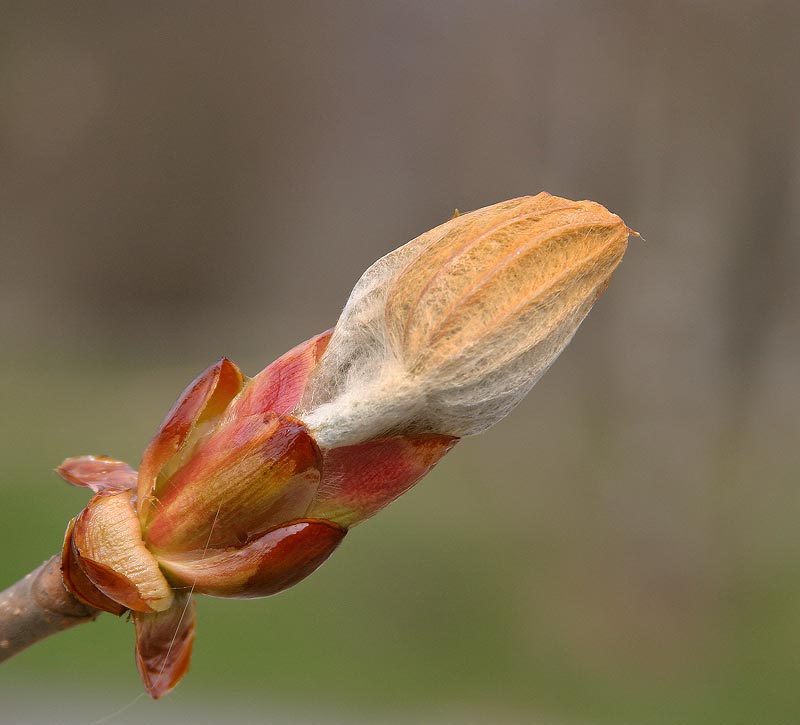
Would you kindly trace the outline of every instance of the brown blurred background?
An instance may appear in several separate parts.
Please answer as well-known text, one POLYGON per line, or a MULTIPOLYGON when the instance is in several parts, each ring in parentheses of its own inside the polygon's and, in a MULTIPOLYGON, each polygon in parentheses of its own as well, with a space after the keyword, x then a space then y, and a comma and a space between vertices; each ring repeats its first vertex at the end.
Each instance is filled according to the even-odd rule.
MULTIPOLYGON (((217 711, 239 722, 355 721, 596 723, 792 723, 800 721, 800 517, 798 229, 800 225, 800 5, 749 0, 318 2, 0 3, 0 456, 0 586, 11 582, 58 548, 64 525, 86 499, 48 473, 67 454, 106 453, 134 461, 175 396, 200 369, 225 354, 252 374, 293 344, 332 325, 359 273, 377 257, 462 210, 540 191, 603 202, 639 232, 611 286, 566 353, 513 415, 486 435, 465 442, 420 487, 357 531, 316 577, 277 598, 255 602, 203 601, 193 672, 163 705, 138 700, 108 722, 218 720, 217 711)), ((137 696, 130 627, 109 619, 41 645, 5 666, 0 682, 4 708, 20 721, 85 722, 108 716, 137 696)))

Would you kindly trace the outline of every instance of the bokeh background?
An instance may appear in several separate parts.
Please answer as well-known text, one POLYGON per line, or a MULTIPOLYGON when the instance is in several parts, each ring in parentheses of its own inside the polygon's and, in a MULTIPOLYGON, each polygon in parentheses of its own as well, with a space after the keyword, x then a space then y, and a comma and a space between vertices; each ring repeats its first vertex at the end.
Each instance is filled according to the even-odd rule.
POLYGON ((156 705, 139 696, 131 626, 110 616, 41 644, 7 664, 0 674, 1 720, 45 722, 255 722, 794 723, 800 721, 800 431, 798 239, 800 224, 800 8, 796 3, 726 0, 317 2, 0 3, 0 511, 0 585, 11 583, 58 549, 66 521, 85 504, 86 494, 61 483, 50 470, 69 454, 105 453, 135 462, 173 399, 198 371, 225 354, 252 374, 292 345, 333 324, 354 281, 375 258, 462 210, 541 190, 603 202, 639 231, 610 287, 560 360, 513 415, 483 436, 465 441, 422 485, 353 533, 326 566, 300 586, 271 599, 245 602, 203 599, 192 672, 175 693, 156 705))

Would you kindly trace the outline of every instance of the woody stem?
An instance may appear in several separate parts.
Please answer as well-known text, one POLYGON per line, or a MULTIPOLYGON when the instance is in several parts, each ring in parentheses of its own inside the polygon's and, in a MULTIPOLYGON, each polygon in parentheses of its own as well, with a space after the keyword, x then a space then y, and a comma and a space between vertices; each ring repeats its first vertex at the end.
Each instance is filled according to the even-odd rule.
POLYGON ((89 607, 76 599, 64 588, 61 575, 59 556, 54 556, 23 578, 0 593, 0 663, 48 636, 86 622, 93 621, 100 614, 100 610, 89 607))

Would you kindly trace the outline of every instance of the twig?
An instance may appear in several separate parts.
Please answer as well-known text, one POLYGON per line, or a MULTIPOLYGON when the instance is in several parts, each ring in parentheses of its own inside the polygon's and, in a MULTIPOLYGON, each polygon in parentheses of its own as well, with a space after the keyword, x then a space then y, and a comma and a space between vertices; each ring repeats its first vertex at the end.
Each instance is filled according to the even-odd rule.
POLYGON ((86 605, 74 598, 63 586, 60 568, 60 557, 54 556, 32 572, 0 594, 0 663, 26 648, 51 635, 83 623, 93 621, 101 612, 86 605))

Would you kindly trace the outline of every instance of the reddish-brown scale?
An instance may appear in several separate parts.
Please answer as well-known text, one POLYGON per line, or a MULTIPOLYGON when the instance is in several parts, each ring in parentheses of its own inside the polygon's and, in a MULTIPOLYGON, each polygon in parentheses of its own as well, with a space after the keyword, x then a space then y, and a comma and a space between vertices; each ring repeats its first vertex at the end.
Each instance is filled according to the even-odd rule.
POLYGON ((313 439, 303 424, 293 417, 269 414, 235 420, 217 430, 193 456, 166 484, 146 530, 146 541, 159 556, 198 550, 208 545, 213 547, 240 545, 283 521, 304 515, 313 498, 320 480, 321 455, 313 439))
POLYGON ((206 552, 206 556, 195 555, 161 559, 162 569, 174 586, 193 586, 195 592, 226 598, 254 598, 272 595, 292 586, 308 576, 326 560, 346 535, 346 529, 331 522, 314 519, 305 519, 285 523, 240 548, 206 552))
POLYGON ((241 394, 231 405, 225 416, 225 420, 267 412, 272 412, 280 415, 290 413, 297 405, 304 391, 308 378, 328 344, 332 331, 329 330, 298 345, 268 366, 248 382, 241 394))
POLYGON ((61 561, 61 571, 64 584, 67 590, 80 601, 87 605, 115 615, 120 616, 127 611, 126 607, 103 594, 92 582, 80 566, 80 558, 75 546, 73 536, 76 518, 73 518, 68 525, 62 550, 61 561))
POLYGON ((204 371, 187 387, 168 413, 143 455, 138 478, 138 506, 140 517, 145 522, 151 503, 151 497, 157 484, 158 476, 164 467, 179 451, 199 423, 220 415, 242 387, 243 379, 238 367, 230 361, 224 358, 204 371))
POLYGON ((196 619, 194 602, 189 592, 185 592, 177 595, 171 607, 163 612, 149 614, 134 612, 133 616, 136 632, 136 663, 145 687, 153 699, 157 699, 172 690, 188 670, 193 646, 196 619))
POLYGON ((428 473, 439 460, 454 446, 458 439, 450 436, 426 434, 378 439, 361 444, 333 449, 326 452, 323 465, 323 476, 318 493, 307 515, 332 520, 348 528, 373 515, 404 493, 428 473))
POLYGON ((136 585, 127 577, 105 565, 82 556, 78 554, 81 568, 101 592, 118 602, 126 608, 143 612, 152 612, 151 608, 147 601, 142 598, 136 585))
POLYGON ((168 608, 173 598, 173 592, 159 570, 158 563, 142 541, 140 525, 132 501, 134 495, 132 491, 113 492, 105 491, 95 495, 77 518, 72 534, 73 542, 79 565, 85 574, 102 593, 130 609, 141 611, 159 611, 168 608))
POLYGON ((107 490, 133 490, 136 486, 138 473, 125 462, 103 456, 89 456, 67 458, 55 471, 66 481, 76 486, 87 487, 96 493, 107 490))

